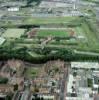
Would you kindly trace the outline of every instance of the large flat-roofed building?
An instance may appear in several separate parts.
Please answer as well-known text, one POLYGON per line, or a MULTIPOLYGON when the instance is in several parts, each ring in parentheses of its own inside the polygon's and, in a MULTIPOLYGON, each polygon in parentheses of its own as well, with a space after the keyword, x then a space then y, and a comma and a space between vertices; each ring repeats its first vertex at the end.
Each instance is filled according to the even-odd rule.
POLYGON ((97 94, 99 92, 98 88, 99 90, 99 71, 93 71, 93 94, 97 94))
POLYGON ((71 62, 71 68, 79 68, 86 69, 90 69, 94 68, 95 69, 99 69, 99 63, 97 62, 71 62))
POLYGON ((51 8, 64 7, 70 7, 68 8, 72 7, 72 4, 62 3, 58 2, 54 2, 42 1, 40 5, 38 6, 42 8, 42 7, 45 8, 43 7, 47 8, 51 7, 51 8))
POLYGON ((7 11, 13 11, 11 12, 18 11, 19 11, 19 8, 17 7, 12 7, 7 9, 9 10, 7 11))

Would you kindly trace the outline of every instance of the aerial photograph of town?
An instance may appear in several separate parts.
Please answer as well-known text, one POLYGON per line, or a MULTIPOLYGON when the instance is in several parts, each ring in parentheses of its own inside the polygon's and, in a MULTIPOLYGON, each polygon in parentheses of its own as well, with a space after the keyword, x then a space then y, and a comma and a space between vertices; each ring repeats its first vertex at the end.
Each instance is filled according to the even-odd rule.
POLYGON ((0 100, 99 100, 99 0, 0 0, 0 100))

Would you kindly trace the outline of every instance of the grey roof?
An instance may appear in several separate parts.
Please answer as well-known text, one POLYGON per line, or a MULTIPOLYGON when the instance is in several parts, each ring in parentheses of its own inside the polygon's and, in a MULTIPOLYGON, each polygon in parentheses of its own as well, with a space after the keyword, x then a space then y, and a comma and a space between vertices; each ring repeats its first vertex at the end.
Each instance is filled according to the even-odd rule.
POLYGON ((95 96, 94 100, 99 100, 99 94, 95 96))

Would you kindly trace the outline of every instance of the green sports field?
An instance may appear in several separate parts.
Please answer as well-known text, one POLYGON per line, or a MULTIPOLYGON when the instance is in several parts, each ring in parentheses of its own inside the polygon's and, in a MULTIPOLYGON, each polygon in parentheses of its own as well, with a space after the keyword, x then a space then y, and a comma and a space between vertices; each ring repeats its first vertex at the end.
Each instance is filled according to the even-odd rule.
POLYGON ((38 30, 38 31, 36 35, 38 36, 45 37, 51 36, 54 37, 66 37, 70 36, 70 32, 69 34, 68 30, 64 29, 65 30, 61 30, 57 29, 59 30, 55 29, 49 29, 51 30, 47 29, 42 29, 38 30))

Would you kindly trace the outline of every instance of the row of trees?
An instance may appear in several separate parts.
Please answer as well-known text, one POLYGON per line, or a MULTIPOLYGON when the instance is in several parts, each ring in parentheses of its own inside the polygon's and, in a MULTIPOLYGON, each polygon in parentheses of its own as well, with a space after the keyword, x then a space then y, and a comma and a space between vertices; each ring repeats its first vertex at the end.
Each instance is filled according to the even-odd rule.
POLYGON ((50 60, 54 60, 59 59, 67 61, 83 61, 90 60, 88 61, 92 60, 97 61, 99 60, 99 56, 93 56, 81 54, 75 54, 71 51, 73 50, 69 50, 63 49, 57 50, 57 52, 53 54, 52 52, 51 54, 52 47, 51 49, 47 48, 42 50, 43 49, 36 49, 33 51, 31 52, 36 52, 38 54, 45 55, 41 57, 40 56, 34 57, 33 57, 27 53, 28 49, 24 47, 19 49, 13 50, 13 49, 9 47, 4 47, 6 48, 0 48, 0 60, 4 60, 13 59, 11 58, 19 59, 27 61, 34 63, 42 63, 46 62, 50 60))

